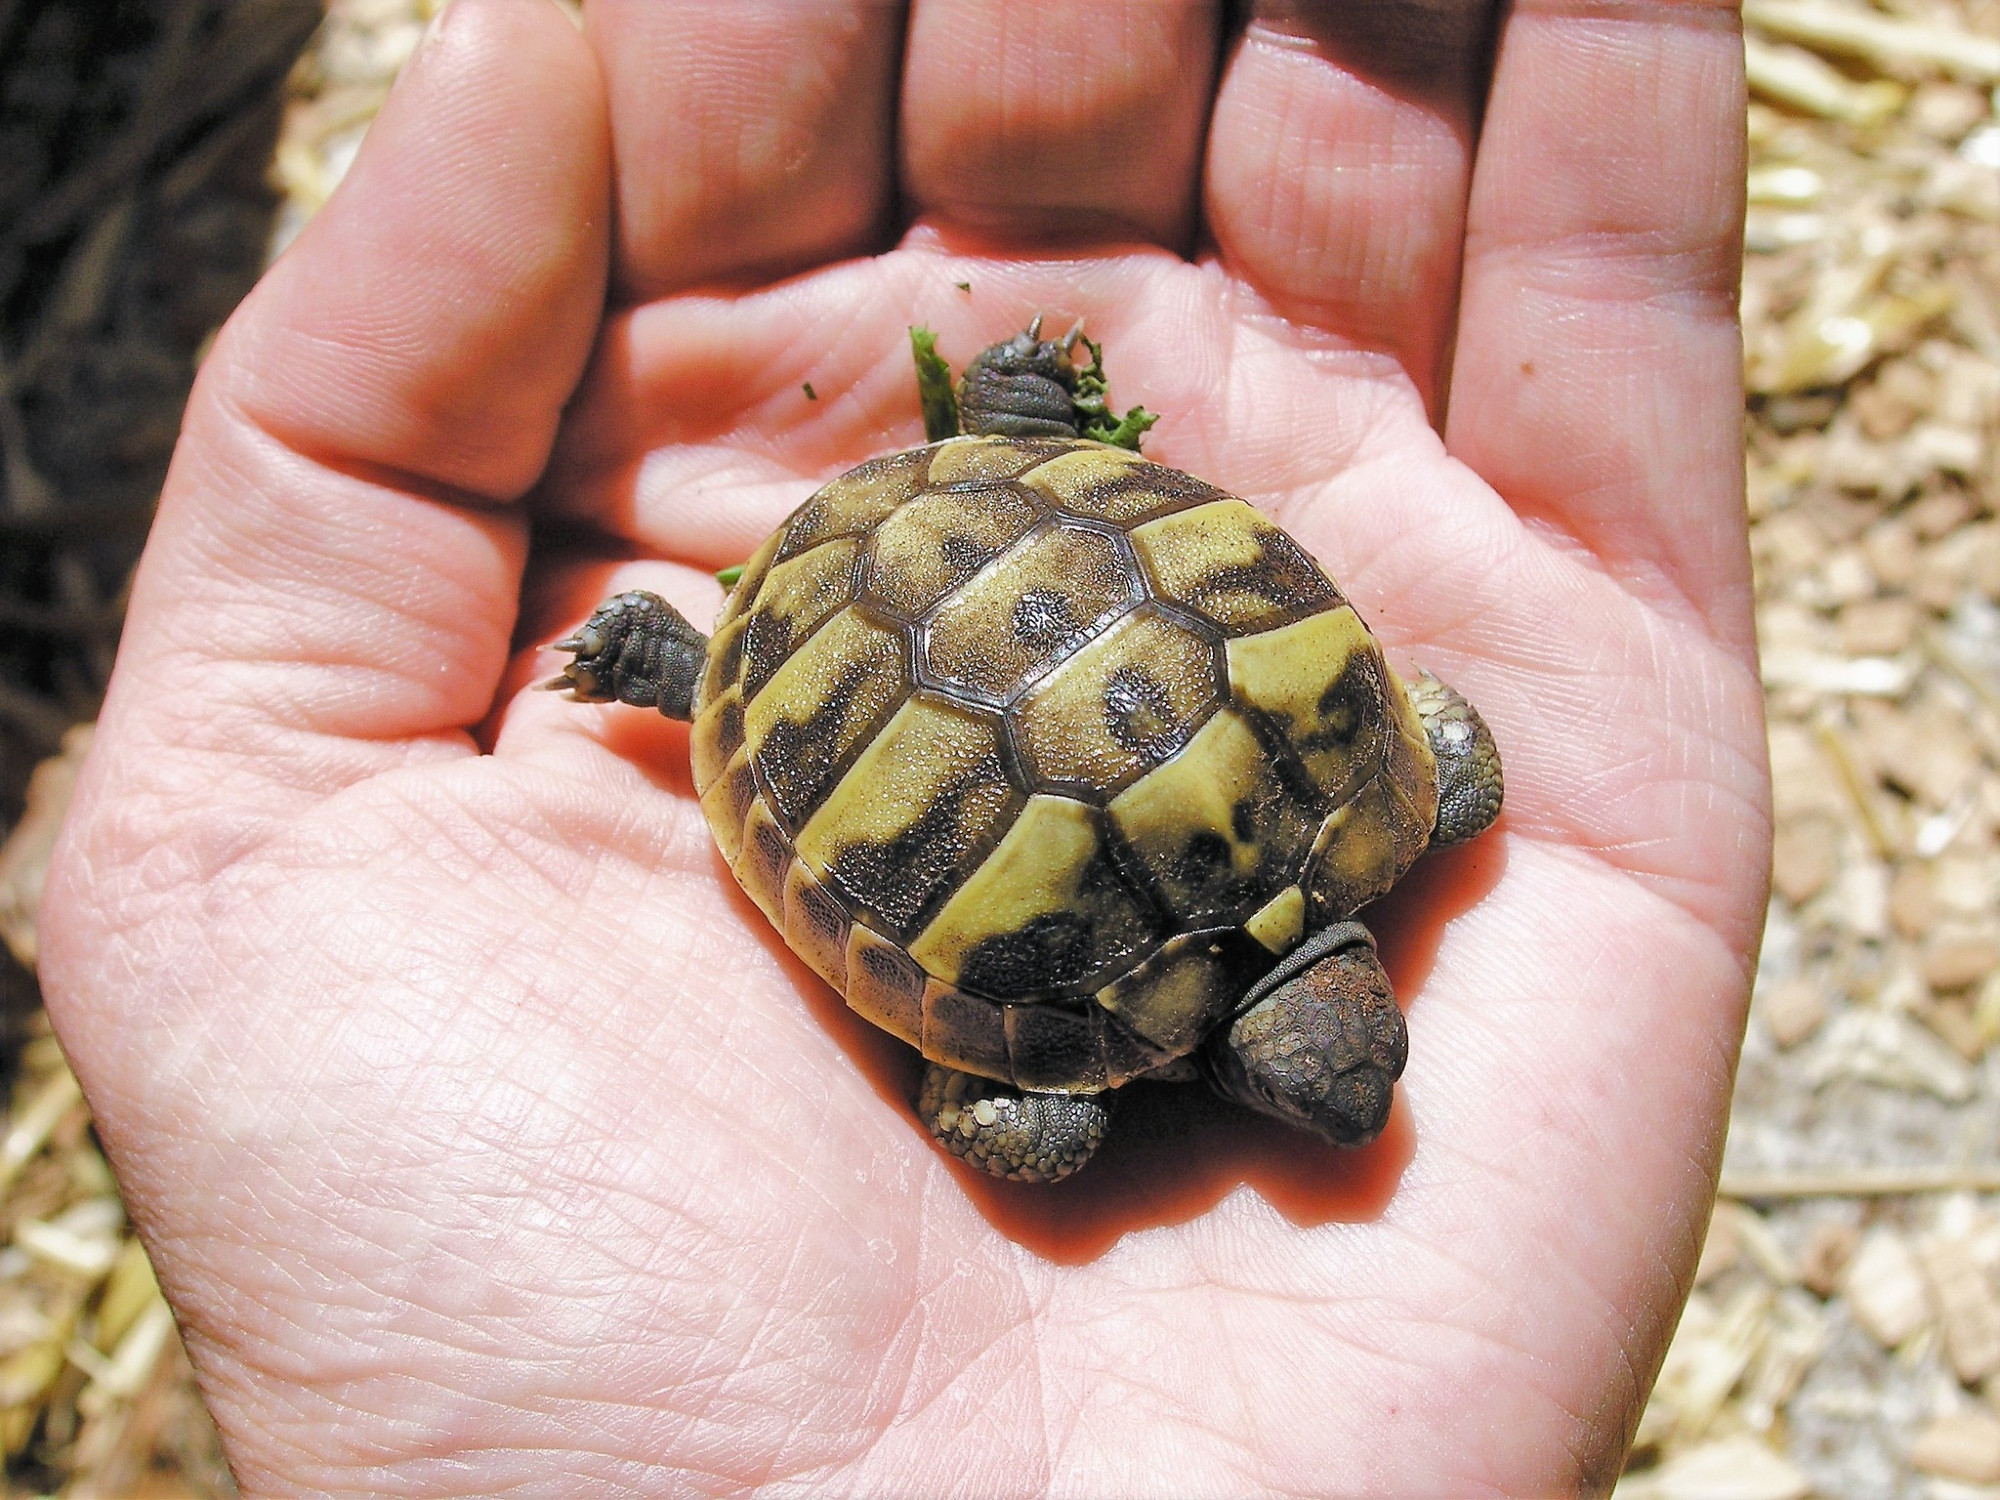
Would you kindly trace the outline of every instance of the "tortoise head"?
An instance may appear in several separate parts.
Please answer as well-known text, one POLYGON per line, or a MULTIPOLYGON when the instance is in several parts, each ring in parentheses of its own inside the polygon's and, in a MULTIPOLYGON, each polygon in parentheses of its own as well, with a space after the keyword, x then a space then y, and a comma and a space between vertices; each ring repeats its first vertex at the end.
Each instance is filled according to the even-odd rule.
POLYGON ((1340 1146, 1358 1146, 1375 1138, 1387 1123, 1395 1083, 1407 1057, 1407 1032, 1370 934, 1361 924, 1348 920, 1311 935, 1250 990, 1237 1017, 1211 1037, 1198 1056, 1198 1066, 1221 1095, 1340 1146))

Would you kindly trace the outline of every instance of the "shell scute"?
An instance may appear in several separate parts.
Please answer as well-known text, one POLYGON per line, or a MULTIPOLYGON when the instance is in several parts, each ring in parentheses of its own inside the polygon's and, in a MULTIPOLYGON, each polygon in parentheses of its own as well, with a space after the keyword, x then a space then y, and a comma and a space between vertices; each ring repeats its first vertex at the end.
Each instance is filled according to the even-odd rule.
POLYGON ((923 1053, 949 1066, 988 1077, 1007 1077, 1009 1060, 1004 1007, 933 979, 926 985, 922 1003, 923 1053))
POLYGON ((849 760, 908 690, 907 633, 852 608, 838 613, 780 666, 745 710, 746 739, 760 784, 776 812, 791 826, 798 827, 813 810, 849 760))
POLYGON ((1220 703, 1215 644, 1186 624, 1144 608, 1126 616, 1076 652, 1030 689, 1017 704, 1010 719, 1025 765, 1036 782, 1074 788, 1084 795, 1112 796, 1181 749, 1220 703))
POLYGON ((1109 816, 1170 911, 1183 926, 1199 927, 1243 920, 1298 876, 1319 827, 1319 820, 1286 781, 1277 762, 1242 715, 1227 708, 1210 719, 1181 752, 1130 786, 1109 804, 1109 816))
POLYGON ((752 801, 744 822, 740 849, 731 867, 740 885, 776 928, 784 930, 783 901, 784 878, 793 861, 790 842, 762 798, 752 801))
POLYGON ((851 925, 845 957, 845 997, 850 1008, 865 1019, 916 1047, 922 1047, 924 994, 929 978, 901 945, 877 933, 859 921, 851 925))
POLYGON ((1392 689, 1375 641, 1351 607, 1342 607, 1260 634, 1232 639, 1225 644, 1234 701, 1260 713, 1285 742, 1328 807, 1344 803, 1379 770, 1392 689))
POLYGON ((914 621, 1020 539, 1038 521, 1040 512, 1023 491, 1009 485, 997 484, 962 490, 931 490, 910 501, 882 523, 872 534, 864 576, 867 594, 899 617, 914 621))
POLYGON ((765 577, 786 538, 787 528, 781 527, 765 539, 746 562, 737 582, 728 592, 716 621, 716 635, 733 622, 753 603, 765 577))
POLYGON ((743 650, 748 623, 746 615, 739 614, 727 624, 719 625, 710 638, 701 699, 698 706, 712 702, 730 689, 740 684, 743 650))
POLYGON ((1102 1015, 1093 1008, 1075 1010, 1052 1005, 1016 1004, 1004 1007, 1009 1068, 1013 1081, 1021 1087, 1087 1092, 1104 1087, 1106 1080, 1102 1015))
POLYGON ((741 690, 733 686, 727 692, 707 705, 697 716, 690 728, 690 758, 692 774, 698 786, 707 787, 717 779, 743 746, 745 734, 741 690))
POLYGON ((1312 852, 1305 887, 1316 918, 1321 923, 1342 919, 1386 892, 1423 851, 1429 832, 1389 775, 1376 776, 1323 822, 1312 852))
POLYGON ((796 842, 800 857, 889 933, 904 939, 913 938, 923 917, 998 836, 999 828, 1023 800, 1008 781, 1001 759, 1002 725, 993 717, 921 693, 904 703, 805 824, 796 842))
POLYGON ((1282 955, 1290 950, 1303 935, 1306 912, 1306 902, 1303 888, 1295 884, 1285 888, 1245 921, 1244 930, 1256 941, 1274 955, 1282 955))
POLYGON ((818 974, 837 989, 844 987, 846 976, 846 953, 850 923, 841 902, 812 873, 802 861, 794 858, 787 873, 784 888, 784 932, 788 945, 818 974))
MULTIPOLYGON (((799 555, 833 538, 863 536, 929 483, 930 450, 916 449, 869 460, 823 486, 800 507, 773 538, 772 555, 787 558, 799 555)), ((738 591, 752 583, 748 569, 738 591)))
POLYGON ((1233 1006, 1252 976, 1268 965, 1268 960, 1245 952, 1248 939, 1237 929, 1186 932, 1166 942, 1159 951, 1096 995, 1097 1004, 1168 1058, 1186 1055, 1233 1006))
POLYGON ((1079 442, 1020 477, 1022 482, 1067 515, 1126 526, 1193 506, 1227 498, 1224 492, 1181 472, 1151 463, 1129 450, 1079 442))
POLYGON ((705 785, 697 781, 703 810, 723 857, 733 865, 741 851, 745 821, 753 804, 758 801, 758 789, 747 751, 740 750, 716 778, 705 785))
POLYGON ((972 872, 911 946, 911 955, 936 977, 999 1000, 1041 997, 1077 989, 1105 971, 1119 969, 1154 940, 1154 917, 1109 860, 1095 810, 1063 796, 1039 794, 1030 797, 1000 842, 972 872))
POLYGON ((831 540, 771 568, 752 607, 745 613, 741 649, 741 680, 746 694, 754 695, 802 642, 833 614, 855 597, 860 550, 857 538, 831 540))
POLYGON ((962 689, 996 702, 1005 700, 1085 640, 1098 633, 1144 596, 1115 540, 1101 531, 1070 525, 1041 526, 954 593, 932 617, 924 631, 924 660, 927 677, 943 686, 962 689))
POLYGON ((1229 497, 1175 513, 1134 528, 1131 537, 1161 596, 1188 607, 1232 634, 1259 633, 1338 606, 1346 601, 1293 539, 1243 501, 1229 497))
POLYGON ((1064 441, 992 437, 968 437, 944 441, 929 451, 928 480, 933 487, 974 482, 1014 479, 1069 445, 1064 441))

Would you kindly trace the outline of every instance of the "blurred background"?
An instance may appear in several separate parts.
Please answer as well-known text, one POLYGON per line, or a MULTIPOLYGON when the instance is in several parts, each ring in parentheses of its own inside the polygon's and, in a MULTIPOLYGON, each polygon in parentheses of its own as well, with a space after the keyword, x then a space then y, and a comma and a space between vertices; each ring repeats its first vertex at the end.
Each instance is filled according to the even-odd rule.
MULTIPOLYGON (((1617 1493, 1624 1500, 1794 1500, 1805 1495, 2000 1500, 2000 526, 2000 0, 1745 0, 1751 155, 1744 278, 1748 500, 1778 815, 1775 886, 1716 1215, 1690 1302, 1617 1493)), ((116 646, 124 595, 205 340, 339 180, 435 0, 0 0, 0 828, 0 1075, 10 1107, 0 1131, 0 1443, 8 1494, 210 1496, 234 1493, 175 1331, 40 1008, 33 975, 41 876, 116 646)))

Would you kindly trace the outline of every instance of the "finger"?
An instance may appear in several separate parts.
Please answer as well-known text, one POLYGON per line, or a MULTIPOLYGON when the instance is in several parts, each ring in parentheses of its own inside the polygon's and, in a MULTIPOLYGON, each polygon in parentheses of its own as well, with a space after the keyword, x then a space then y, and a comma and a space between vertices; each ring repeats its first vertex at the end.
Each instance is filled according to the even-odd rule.
POLYGON ((396 88, 343 187, 231 321, 205 366, 134 596, 119 686, 151 711, 133 714, 134 732, 162 733, 324 788, 403 755, 406 741, 478 721, 503 666, 525 540, 519 520, 491 506, 522 491, 543 468, 562 406, 586 357, 602 300, 609 143, 593 59, 560 10, 542 0, 464 0, 449 9, 396 88), (354 746, 301 750, 300 737, 353 737, 354 746))
POLYGON ((1205 202, 1206 223, 1227 268, 1247 280, 1283 314, 1358 346, 1390 352, 1436 408, 1459 267, 1474 104, 1490 18, 1487 0, 1391 0, 1365 6, 1303 0, 1261 0, 1223 75, 1209 137, 1205 202))
POLYGON ((804 5, 777 0, 591 0, 585 26, 605 74, 617 147, 615 280, 620 300, 639 301, 704 281, 774 273, 861 251, 885 224, 893 183, 890 166, 902 13, 895 0, 852 0, 804 5))
POLYGON ((1750 622, 1740 456, 1741 356, 1736 320, 1743 182, 1743 58, 1734 5, 1633 0, 1594 4, 1525 0, 1512 11, 1502 38, 1471 199, 1464 290, 1447 439, 1452 451, 1495 486, 1523 516, 1551 525, 1660 598, 1683 602, 1732 642, 1747 647, 1750 622))
POLYGON ((1216 59, 1219 7, 1213 0, 1113 0, 1084 7, 1053 0, 918 0, 913 9, 903 89, 902 158, 906 191, 922 213, 1007 236, 1140 238, 1180 246, 1191 233, 1200 163, 1200 142, 1216 59))
POLYGON ((260 285, 217 347, 212 390, 289 448, 341 466, 373 465, 479 496, 511 499, 538 475, 596 325, 602 259, 606 145, 601 90, 588 54, 554 8, 521 0, 481 0, 446 13, 391 97, 340 192, 260 285))

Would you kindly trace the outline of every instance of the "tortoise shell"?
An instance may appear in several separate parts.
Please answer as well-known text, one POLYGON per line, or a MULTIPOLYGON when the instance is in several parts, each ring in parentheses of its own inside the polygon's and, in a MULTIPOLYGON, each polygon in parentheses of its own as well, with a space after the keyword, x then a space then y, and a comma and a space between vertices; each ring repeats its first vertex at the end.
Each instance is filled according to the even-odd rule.
POLYGON ((711 637, 691 731, 693 773, 706 815, 737 879, 798 952, 858 1013, 946 1065, 1032 1089, 1083 1092, 1113 1087, 1189 1054, 1284 952, 1387 890, 1424 849, 1437 813, 1436 769, 1422 726, 1372 635, 1340 593, 1291 537, 1238 498, 1125 450, 1078 439, 958 438, 866 462, 813 494, 746 564, 711 637))

